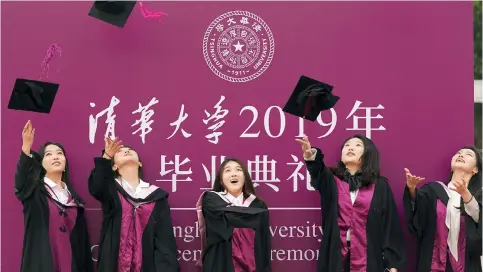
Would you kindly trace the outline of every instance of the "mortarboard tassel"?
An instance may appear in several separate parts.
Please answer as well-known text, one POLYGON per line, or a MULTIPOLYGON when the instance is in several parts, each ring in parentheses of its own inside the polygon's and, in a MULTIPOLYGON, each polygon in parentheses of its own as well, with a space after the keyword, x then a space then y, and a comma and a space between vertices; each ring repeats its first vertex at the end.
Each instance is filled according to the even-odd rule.
POLYGON ((41 80, 45 73, 47 76, 48 78, 49 64, 50 62, 54 56, 54 55, 57 51, 61 57, 62 52, 61 48, 57 45, 59 44, 54 43, 49 46, 46 52, 46 54, 42 62, 41 63, 41 67, 42 71, 39 80, 41 80))
POLYGON ((310 112, 310 111, 315 105, 315 103, 317 100, 315 96, 309 96, 308 98, 307 96, 307 101, 305 103, 304 114, 304 118, 303 116, 304 120, 306 115, 307 116, 310 112))
POLYGON ((158 11, 154 12, 147 9, 144 5, 142 1, 138 1, 140 6, 142 16, 147 19, 150 19, 157 20, 158 22, 162 22, 161 21, 160 17, 164 15, 167 16, 168 14, 164 12, 160 11, 158 11))

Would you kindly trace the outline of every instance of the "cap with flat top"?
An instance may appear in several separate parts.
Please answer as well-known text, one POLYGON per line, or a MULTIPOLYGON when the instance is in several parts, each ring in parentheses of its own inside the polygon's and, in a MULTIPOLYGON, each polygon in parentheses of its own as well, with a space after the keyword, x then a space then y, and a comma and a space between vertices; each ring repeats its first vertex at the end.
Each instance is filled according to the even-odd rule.
POLYGON ((40 81, 17 78, 8 105, 8 109, 17 110, 28 111, 40 113, 50 113, 57 92, 59 87, 59 84, 40 81))
POLYGON ((95 1, 88 15, 92 17, 113 25, 123 28, 129 17, 137 1, 95 1))
POLYGON ((333 86, 327 84, 303 75, 302 75, 290 97, 283 109, 284 112, 312 121, 315 121, 321 111, 327 110, 334 107, 340 98, 331 94, 333 86))

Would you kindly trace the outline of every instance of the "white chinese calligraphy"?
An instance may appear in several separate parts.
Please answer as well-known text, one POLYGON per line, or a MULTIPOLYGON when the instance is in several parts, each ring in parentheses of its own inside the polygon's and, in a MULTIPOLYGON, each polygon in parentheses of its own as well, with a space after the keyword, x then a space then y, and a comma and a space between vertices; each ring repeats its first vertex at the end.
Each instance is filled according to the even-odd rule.
POLYGON ((268 155, 263 155, 260 161, 260 155, 256 155, 254 161, 248 160, 247 167, 250 174, 255 187, 259 185, 256 183, 264 183, 278 193, 279 189, 276 185, 270 183, 279 183, 280 181, 276 176, 276 161, 272 159, 272 160, 268 161, 268 155))
POLYGON ((213 132, 209 134, 204 137, 207 138, 210 143, 217 144, 219 140, 219 138, 223 133, 217 130, 224 125, 225 121, 220 119, 223 119, 229 112, 229 110, 221 108, 221 104, 225 99, 226 98, 222 95, 220 99, 217 104, 212 108, 216 109, 215 113, 211 114, 206 110, 205 109, 205 113, 207 118, 202 120, 205 125, 206 125, 210 122, 215 123, 209 127, 207 128, 213 132))
POLYGON ((132 124, 132 127, 138 125, 140 125, 138 129, 131 134, 135 134, 139 132, 140 132, 140 136, 143 144, 145 143, 145 136, 151 132, 152 130, 151 126, 154 121, 149 119, 154 115, 155 111, 149 108, 159 102, 154 96, 147 105, 143 106, 139 103, 139 105, 138 109, 132 112, 132 114, 140 113, 141 117, 132 124))
MULTIPOLYGON (((188 113, 184 113, 184 104, 182 104, 178 119, 170 124, 170 126, 176 126, 175 130, 174 131, 167 139, 169 139, 173 137, 180 128, 182 123, 183 122, 187 119, 188 115, 188 113)), ((181 132, 184 137, 184 138, 188 138, 193 134, 191 134, 187 132, 182 128, 181 127, 181 132)))
POLYGON ((217 171, 221 164, 225 159, 225 156, 220 156, 218 162, 217 160, 217 156, 211 156, 210 168, 206 167, 202 162, 202 166, 205 174, 206 180, 210 185, 210 187, 199 188, 202 190, 207 190, 212 189, 216 177, 217 171))
MULTIPOLYGON (((247 126, 241 131, 240 138, 257 138, 264 133, 271 138, 278 138, 285 137, 284 133, 291 124, 287 122, 286 115, 279 106, 271 106, 264 110, 260 110, 260 116, 263 112, 263 121, 259 119, 259 110, 253 106, 247 105, 240 110, 239 117, 246 111, 251 112, 251 116, 245 113, 245 118, 238 123, 247 126)), ((346 119, 353 118, 352 127, 345 129, 352 131, 364 131, 366 137, 371 138, 373 131, 382 131, 387 129, 381 124, 375 125, 373 119, 383 119, 382 113, 376 114, 372 110, 382 110, 386 108, 381 104, 375 107, 363 107, 361 101, 356 100, 352 109, 346 119), (364 111, 364 114, 357 115, 358 110, 364 111)), ((223 133, 221 130, 225 123, 230 110, 221 104, 226 100, 225 96, 221 95, 219 101, 213 106, 212 110, 204 110, 205 118, 201 120, 206 126, 209 132, 204 135, 210 144, 218 144, 223 133)), ((114 114, 114 108, 121 102, 113 95, 109 107, 96 114, 89 115, 89 142, 94 144, 99 118, 105 116, 107 126, 105 135, 115 139, 116 114, 114 114)), ((139 134, 143 144, 146 142, 146 136, 153 131, 152 125, 155 121, 151 119, 156 113, 151 107, 159 102, 154 96, 147 105, 142 106, 139 102, 139 107, 131 114, 140 114, 139 119, 132 123, 131 127, 138 126, 132 134, 139 134)), ((323 131, 318 138, 326 138, 334 132, 337 125, 338 118, 336 110, 332 109, 319 113, 315 123, 310 122, 310 124, 316 123, 323 127, 323 131)), ((189 138, 193 136, 186 127, 186 121, 189 115, 185 109, 185 104, 181 104, 180 111, 177 120, 168 124, 173 128, 171 135, 165 139, 172 139, 177 133, 181 133, 184 138, 189 138)), ((304 118, 298 118, 298 129, 296 137, 302 137, 305 133, 305 124, 309 124, 304 118)), ((96 104, 90 102, 90 106, 94 108, 96 104)))
MULTIPOLYGON (((120 100, 114 96, 111 99, 109 107, 98 113, 95 117, 91 114, 89 117, 89 140, 92 145, 95 141, 95 137, 97 128, 98 120, 101 117, 107 114, 106 120, 107 128, 104 136, 108 136, 112 139, 116 138, 115 137, 115 119, 116 115, 114 113, 114 109, 120 102, 120 100)), ((93 108, 95 107, 95 103, 90 102, 90 106, 93 108)))
POLYGON ((363 102, 356 100, 355 104, 346 119, 353 117, 353 128, 348 128, 345 130, 354 131, 365 131, 366 137, 370 139, 372 135, 372 131, 386 130, 386 128, 381 125, 377 128, 372 128, 372 119, 381 119, 384 117, 378 113, 375 117, 371 115, 372 110, 380 110, 384 109, 384 106, 380 104, 376 107, 359 107, 363 102), (365 110, 365 116, 357 116, 353 114, 359 109, 361 110, 365 110), (359 128, 359 119, 365 119, 365 128, 359 128))
POLYGON ((291 154, 291 156, 293 160, 293 162, 288 162, 287 165, 295 165, 297 169, 295 169, 287 180, 292 180, 293 182, 293 192, 297 192, 298 188, 299 180, 304 181, 302 180, 306 180, 306 189, 310 191, 314 191, 315 189, 311 186, 310 181, 310 175, 307 169, 305 175, 305 176, 301 173, 300 172, 300 171, 304 165, 303 161, 299 160, 297 156, 291 154))
POLYGON ((190 158, 186 158, 182 161, 180 161, 180 155, 175 155, 174 163, 172 160, 168 161, 167 160, 165 155, 161 155, 161 169, 160 173, 161 177, 163 177, 171 173, 170 179, 159 179, 155 181, 171 182, 172 192, 177 192, 177 182, 191 182, 192 180, 190 176, 193 172, 190 166, 188 170, 182 170, 181 167, 188 167, 186 164, 190 162, 190 158), (172 169, 168 169, 167 165, 173 165, 172 169), (179 179, 178 176, 184 176, 184 179, 179 179))

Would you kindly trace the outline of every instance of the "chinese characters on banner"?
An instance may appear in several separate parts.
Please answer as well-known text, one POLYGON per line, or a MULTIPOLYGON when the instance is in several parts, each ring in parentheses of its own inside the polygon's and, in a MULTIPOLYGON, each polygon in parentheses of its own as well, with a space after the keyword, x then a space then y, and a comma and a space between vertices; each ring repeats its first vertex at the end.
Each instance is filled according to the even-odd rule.
MULTIPOLYGON (((276 171, 277 161, 266 155, 255 155, 253 159, 246 162, 247 166, 255 186, 267 186, 275 192, 280 192, 279 184, 283 181, 291 181, 293 193, 305 189, 313 192, 308 172, 302 173, 304 162, 295 155, 290 154, 291 161, 285 163, 294 170, 288 178, 281 178, 277 176, 276 171)), ((189 158, 179 155, 169 158, 165 155, 161 155, 160 178, 155 181, 162 182, 171 182, 171 192, 176 192, 178 182, 192 182, 193 168, 192 162, 189 158)), ((372 137, 372 132, 386 130, 384 126, 372 127, 373 119, 382 119, 383 117, 380 113, 374 114, 373 111, 382 111, 385 107, 380 104, 375 107, 363 106, 361 101, 356 101, 346 119, 353 118, 352 127, 345 129, 352 131, 363 131, 368 138, 372 137), (364 127, 360 127, 359 120, 365 121, 364 127), (361 116, 356 114, 362 112, 361 116)), ((204 136, 210 144, 218 144, 223 133, 224 118, 231 112, 222 106, 226 98, 222 96, 210 109, 204 109, 205 118, 201 121, 207 126, 204 136)), ((99 125, 99 120, 105 120, 106 128, 104 136, 115 137, 115 123, 116 119, 115 108, 122 102, 113 95, 107 108, 94 115, 89 116, 89 140, 92 145, 95 141, 96 132, 99 125)), ((137 110, 132 111, 134 121, 132 125, 135 129, 133 133, 138 135, 144 145, 146 141, 146 137, 152 130, 151 126, 155 120, 150 119, 156 114, 153 106, 160 102, 154 97, 144 105, 140 102, 137 110)), ((270 106, 263 115, 264 132, 271 138, 277 138, 282 136, 286 127, 285 115, 279 106, 270 106), (275 131, 269 127, 270 116, 278 111, 280 119, 279 129, 275 131)), ((211 156, 209 163, 200 163, 206 178, 206 185, 200 190, 206 190, 211 188, 215 180, 216 170, 226 156, 211 156)), ((178 119, 169 124, 174 128, 168 140, 178 133, 185 138, 190 138, 193 134, 189 132, 189 128, 183 128, 182 123, 189 117, 189 113, 185 111, 185 107, 182 103, 178 119)), ((240 110, 239 115, 249 111, 252 115, 252 120, 246 129, 240 134, 239 138, 258 138, 261 131, 253 131, 252 126, 257 122, 259 114, 257 109, 252 106, 245 106, 240 110)), ((323 127, 328 127, 327 132, 317 138, 325 138, 334 131, 337 123, 337 112, 331 108, 331 121, 327 123, 323 121, 320 113, 316 122, 323 127)), ((301 137, 304 133, 303 119, 299 117, 299 133, 296 137, 301 137)), ((91 108, 95 108, 95 103, 90 103, 91 108)))
MULTIPOLYGON (((360 131, 364 132, 366 137, 371 138, 373 131, 382 131, 387 129, 383 126, 373 127, 373 119, 384 119, 381 114, 374 115, 373 111, 380 111, 384 109, 384 106, 380 104, 374 107, 363 106, 361 101, 356 100, 352 109, 345 119, 353 118, 352 127, 345 129, 351 131, 360 131), (364 120, 364 127, 359 126, 359 120, 364 120), (362 112, 362 115, 356 115, 357 112, 362 112)), ((206 126, 206 133, 204 136, 210 144, 218 144, 223 133, 222 129, 225 122, 224 118, 231 112, 227 109, 223 108, 223 104, 225 97, 221 96, 218 102, 209 110, 204 110, 205 118, 201 120, 206 126)), ((122 102, 113 95, 108 107, 94 115, 89 115, 89 142, 94 145, 97 129, 99 126, 99 120, 102 116, 107 125, 104 135, 115 139, 115 108, 122 102)), ((152 107, 159 102, 154 96, 144 107, 140 102, 138 108, 131 113, 136 116, 132 127, 138 128, 131 134, 138 134, 143 144, 146 142, 146 137, 152 130, 151 126, 155 121, 150 119, 154 116, 155 112, 152 107)), ((282 136, 284 132, 286 124, 284 112, 279 106, 271 106, 266 111, 263 117, 264 130, 267 135, 272 138, 277 138, 282 136), (274 132, 269 126, 271 113, 278 111, 280 119, 280 125, 278 131, 274 132)), ((252 120, 246 129, 241 133, 240 138, 256 138, 260 136, 260 131, 254 132, 251 127, 257 122, 259 114, 257 109, 252 106, 245 106, 240 110, 239 115, 241 115, 245 112, 251 112, 252 116, 252 120)), ((184 138, 190 138, 193 134, 182 128, 182 123, 190 116, 185 110, 184 104, 182 103, 178 119, 170 123, 170 126, 175 127, 171 135, 165 139, 171 139, 179 130, 184 138)), ((330 109, 331 119, 330 123, 325 123, 320 113, 317 119, 317 123, 321 126, 329 128, 326 133, 317 138, 325 138, 333 132, 337 123, 337 114, 334 109, 330 109)), ((304 132, 303 119, 299 117, 299 137, 303 136, 304 132)), ((89 103, 92 108, 96 107, 96 103, 89 103)))

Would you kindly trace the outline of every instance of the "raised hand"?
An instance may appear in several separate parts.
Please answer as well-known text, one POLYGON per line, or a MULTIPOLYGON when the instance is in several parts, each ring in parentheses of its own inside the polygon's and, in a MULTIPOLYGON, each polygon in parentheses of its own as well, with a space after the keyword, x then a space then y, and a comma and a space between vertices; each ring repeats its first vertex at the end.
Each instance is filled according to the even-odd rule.
POLYGON ((453 179, 448 187, 450 187, 448 188, 456 192, 461 195, 465 203, 470 201, 472 196, 467 187, 467 183, 465 182, 464 177, 461 177, 461 178, 454 180, 453 179))
POLYGON ((305 134, 302 138, 303 139, 296 139, 296 140, 301 146, 304 158, 307 158, 313 156, 312 148, 308 138, 305 134))
POLYGON ((34 129, 30 120, 28 120, 23 129, 22 134, 22 141, 23 139, 22 146, 22 150, 25 154, 30 155, 31 148, 33 143, 35 133, 35 129, 34 129))
POLYGON ((115 155, 123 146, 121 141, 117 138, 116 138, 113 140, 112 141, 109 137, 105 137, 105 146, 104 153, 103 157, 107 159, 113 159, 115 155))
POLYGON ((404 169, 406 173, 406 180, 407 186, 412 188, 416 187, 417 184, 425 180, 425 178, 417 176, 412 175, 409 170, 410 169, 405 168, 404 169))

